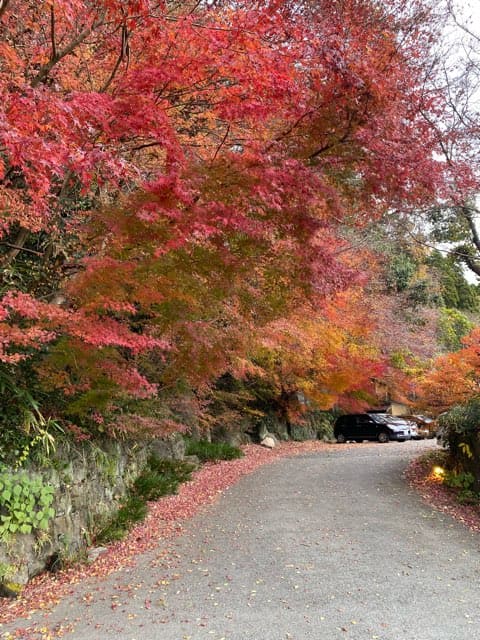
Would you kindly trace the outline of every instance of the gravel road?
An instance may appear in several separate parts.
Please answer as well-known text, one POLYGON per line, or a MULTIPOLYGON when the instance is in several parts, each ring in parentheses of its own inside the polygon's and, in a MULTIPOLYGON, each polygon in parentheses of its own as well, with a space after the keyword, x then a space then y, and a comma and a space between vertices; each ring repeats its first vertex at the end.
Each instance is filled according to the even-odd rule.
MULTIPOLYGON (((87 583, 58 605, 49 618, 35 620, 49 627, 75 625, 74 633, 65 636, 82 640, 288 640, 474 640, 480 637, 479 578, 480 538, 456 522, 424 505, 401 477, 409 459, 435 444, 430 441, 363 445, 280 460, 245 477, 216 502, 186 524, 182 535, 171 543, 169 553, 151 553, 140 558, 136 567, 116 574, 103 581, 87 583)), ((14 629, 15 625, 6 625, 0 632, 14 629)))

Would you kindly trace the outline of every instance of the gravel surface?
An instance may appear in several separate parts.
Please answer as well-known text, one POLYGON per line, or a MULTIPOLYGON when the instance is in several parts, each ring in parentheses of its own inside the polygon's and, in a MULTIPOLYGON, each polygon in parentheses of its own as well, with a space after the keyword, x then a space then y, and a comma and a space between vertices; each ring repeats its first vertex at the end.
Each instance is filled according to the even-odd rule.
POLYGON ((121 640, 337 640, 474 640, 480 636, 479 581, 480 537, 445 515, 426 506, 401 476, 409 460, 435 444, 430 441, 365 445, 280 460, 245 477, 217 501, 187 523, 181 536, 170 542, 170 549, 142 555, 136 566, 113 575, 102 581, 91 581, 80 586, 48 616, 36 617, 33 621, 2 626, 1 633, 35 623, 80 640, 100 640, 114 638, 121 640))

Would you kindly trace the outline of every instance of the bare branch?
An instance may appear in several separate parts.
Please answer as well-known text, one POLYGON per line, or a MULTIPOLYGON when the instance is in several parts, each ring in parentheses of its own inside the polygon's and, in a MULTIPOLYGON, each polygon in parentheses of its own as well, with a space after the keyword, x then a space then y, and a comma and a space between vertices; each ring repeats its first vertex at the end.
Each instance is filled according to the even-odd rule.
POLYGON ((0 245, 6 246, 15 250, 17 250, 17 254, 21 251, 30 253, 37 256, 41 256, 44 254, 41 252, 37 251, 27 248, 23 246, 14 244, 15 243, 4 242, 0 242, 0 245))
POLYGON ((217 146, 216 150, 212 159, 212 163, 215 161, 220 151, 224 145, 227 139, 230 132, 230 124, 228 124, 227 127, 225 134, 219 145, 217 146))
POLYGON ((460 22, 454 9, 451 1, 448 1, 448 7, 449 13, 452 17, 456 25, 468 35, 472 38, 478 42, 480 42, 480 36, 475 33, 464 24, 460 22))

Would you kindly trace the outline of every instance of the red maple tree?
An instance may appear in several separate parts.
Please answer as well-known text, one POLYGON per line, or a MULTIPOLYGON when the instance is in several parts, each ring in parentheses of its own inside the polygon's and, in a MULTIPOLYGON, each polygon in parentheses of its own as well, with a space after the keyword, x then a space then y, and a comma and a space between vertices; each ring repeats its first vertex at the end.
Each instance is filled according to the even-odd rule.
MULTIPOLYGON (((59 0, 48 2, 3 3, 0 15, 1 175, 3 296, 0 302, 3 363, 17 363, 35 348, 62 339, 62 351, 84 351, 114 383, 142 396, 156 389, 137 369, 139 354, 160 350, 165 358, 162 374, 166 380, 185 375, 196 385, 209 380, 250 348, 248 338, 267 323, 286 315, 304 298, 319 306, 357 276, 341 257, 345 246, 337 231, 342 222, 361 226, 393 207, 417 207, 448 195, 452 173, 462 174, 469 184, 465 164, 443 163, 434 155, 442 141, 428 114, 439 117, 446 97, 424 84, 429 51, 438 29, 426 2, 376 2, 325 0, 297 2, 173 3, 156 0, 103 1, 59 0), (10 275, 27 255, 46 273, 47 285, 10 275)), ((52 347, 46 351, 66 389, 76 388, 65 365, 52 347)), ((89 384, 77 371, 77 388, 89 384)))

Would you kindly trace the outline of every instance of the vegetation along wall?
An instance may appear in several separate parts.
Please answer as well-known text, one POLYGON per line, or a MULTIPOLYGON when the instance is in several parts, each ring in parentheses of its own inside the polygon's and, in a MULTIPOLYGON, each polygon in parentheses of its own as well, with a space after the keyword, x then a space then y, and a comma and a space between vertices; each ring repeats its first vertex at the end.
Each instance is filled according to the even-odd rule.
POLYGON ((0 518, 0 582, 4 584, 3 589, 14 591, 21 588, 29 579, 46 568, 53 570, 64 562, 81 557, 85 550, 113 514, 117 512, 134 481, 138 478, 152 454, 159 458, 183 459, 185 447, 182 437, 173 436, 166 439, 144 442, 121 442, 109 440, 102 445, 85 443, 70 447, 62 446, 49 466, 30 466, 22 470, 4 469, 0 474, 0 492, 2 496, 2 506, 0 518))

